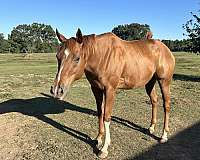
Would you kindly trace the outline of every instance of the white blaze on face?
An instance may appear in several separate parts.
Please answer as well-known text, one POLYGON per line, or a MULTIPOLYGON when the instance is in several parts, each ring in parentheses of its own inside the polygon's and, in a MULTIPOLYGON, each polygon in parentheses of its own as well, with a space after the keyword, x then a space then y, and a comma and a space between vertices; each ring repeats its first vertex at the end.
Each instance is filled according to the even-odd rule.
POLYGON ((60 80, 60 78, 63 68, 64 65, 61 65, 57 78, 57 83, 55 88, 55 92, 57 95, 58 85, 58 84, 60 80))
MULTIPOLYGON (((57 82, 61 81, 60 80, 60 76, 62 72, 64 65, 64 63, 61 63, 61 65, 58 75, 57 82)), ((64 49, 66 50, 64 52, 66 56, 65 59, 67 59, 67 57, 68 57, 70 53, 68 49, 64 49)))
MULTIPOLYGON (((64 63, 65 62, 61 63, 60 69, 57 77, 57 83, 55 89, 55 93, 57 93, 59 81, 60 81, 61 74, 64 67, 64 63)), ((67 57, 68 57, 70 53, 68 49, 65 49, 64 53, 66 57, 64 58, 67 59, 67 57)))
POLYGON ((62 65, 60 69, 58 74, 57 81, 58 83, 60 80, 60 78, 63 68, 64 65, 62 65))
POLYGON ((64 54, 65 52, 66 58, 67 60, 67 56, 68 57, 70 53, 68 49, 65 49, 64 54))

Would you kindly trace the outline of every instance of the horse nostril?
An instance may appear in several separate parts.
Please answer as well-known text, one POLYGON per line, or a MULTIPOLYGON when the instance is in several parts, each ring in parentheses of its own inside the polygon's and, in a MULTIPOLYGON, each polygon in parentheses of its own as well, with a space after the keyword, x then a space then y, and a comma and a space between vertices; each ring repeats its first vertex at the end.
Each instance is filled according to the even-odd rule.
POLYGON ((64 92, 63 88, 61 87, 59 87, 58 94, 61 94, 61 96, 64 92))
POLYGON ((64 92, 63 88, 61 88, 61 94, 65 93, 64 92))

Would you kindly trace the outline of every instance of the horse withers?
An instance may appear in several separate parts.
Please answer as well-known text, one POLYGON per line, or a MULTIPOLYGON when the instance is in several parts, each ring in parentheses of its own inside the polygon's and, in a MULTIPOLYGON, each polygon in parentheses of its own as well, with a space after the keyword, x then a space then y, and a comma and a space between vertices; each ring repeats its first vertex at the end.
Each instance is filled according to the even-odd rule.
POLYGON ((145 40, 126 41, 121 39, 112 33, 107 33, 99 35, 94 35, 83 36, 79 28, 76 35, 77 36, 68 39, 66 38, 56 30, 57 36, 61 44, 56 56, 58 63, 58 70, 54 81, 54 85, 51 88, 51 93, 57 98, 63 100, 67 93, 71 84, 76 80, 80 79, 84 73, 91 86, 92 91, 96 100, 97 110, 99 122, 99 131, 96 139, 98 142, 98 146, 102 143, 102 139, 105 131, 105 141, 99 153, 99 158, 105 158, 108 154, 108 147, 110 144, 110 124, 113 105, 117 89, 122 88, 129 89, 139 87, 145 87, 147 93, 150 98, 152 106, 152 117, 149 132, 153 134, 157 120, 157 97, 155 89, 155 83, 158 81, 162 94, 164 111, 164 122, 163 133, 160 142, 163 143, 167 141, 167 137, 169 130, 168 124, 169 120, 170 102, 170 82, 174 73, 175 61, 173 54, 170 51, 167 46, 158 40, 151 39, 152 35, 147 35, 145 40))

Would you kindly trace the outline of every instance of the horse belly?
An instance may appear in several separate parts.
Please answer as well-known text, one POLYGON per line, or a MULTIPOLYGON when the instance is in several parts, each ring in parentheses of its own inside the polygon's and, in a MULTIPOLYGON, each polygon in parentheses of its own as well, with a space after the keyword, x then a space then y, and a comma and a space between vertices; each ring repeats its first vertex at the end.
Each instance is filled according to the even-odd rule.
POLYGON ((155 72, 152 70, 146 70, 146 73, 145 71, 141 72, 133 73, 130 72, 130 73, 121 77, 118 84, 118 88, 124 89, 128 89, 142 87, 146 85, 150 80, 155 72))

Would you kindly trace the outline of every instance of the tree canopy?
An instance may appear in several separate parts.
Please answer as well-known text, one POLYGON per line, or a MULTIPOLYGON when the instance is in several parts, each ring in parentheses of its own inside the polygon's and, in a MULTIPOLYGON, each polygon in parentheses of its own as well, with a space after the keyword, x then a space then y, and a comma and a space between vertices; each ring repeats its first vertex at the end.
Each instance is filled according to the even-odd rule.
POLYGON ((150 26, 146 24, 130 23, 132 24, 118 25, 118 26, 113 28, 112 32, 124 40, 136 40, 143 39, 148 31, 150 31, 150 26))
POLYGON ((8 39, 11 43, 11 48, 12 48, 11 52, 19 52, 38 53, 38 52, 42 53, 46 53, 55 52, 56 47, 58 43, 55 33, 51 26, 49 25, 34 23, 30 25, 25 24, 21 25, 19 25, 12 30, 11 33, 11 34, 8 39))
MULTIPOLYGON (((200 52, 200 15, 196 14, 193 14, 191 11, 192 17, 193 18, 189 20, 186 22, 187 23, 183 25, 183 27, 186 31, 187 32, 186 34, 189 38, 191 41, 191 50, 196 53, 199 52, 200 52)), ((199 12, 200 14, 200 11, 199 12)))
POLYGON ((49 25, 42 24, 36 23, 32 23, 34 24, 25 24, 19 25, 13 28, 10 35, 8 35, 8 40, 4 40, 3 34, 0 34, 0 53, 4 53, 8 52, 15 53, 50 53, 55 52, 57 47, 58 43, 55 32, 54 32, 53 28, 49 25))

